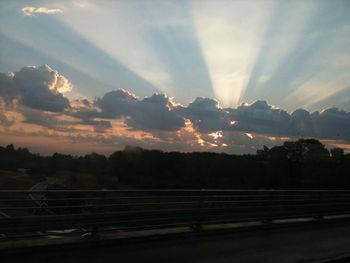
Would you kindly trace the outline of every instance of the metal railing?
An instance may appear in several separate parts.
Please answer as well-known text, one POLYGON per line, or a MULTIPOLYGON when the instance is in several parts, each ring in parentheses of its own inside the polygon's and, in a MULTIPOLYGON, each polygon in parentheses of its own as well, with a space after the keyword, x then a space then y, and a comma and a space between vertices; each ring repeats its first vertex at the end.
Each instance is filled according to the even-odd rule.
POLYGON ((173 190, 59 190, 37 191, 0 191, 0 234, 5 238, 29 235, 46 235, 54 230, 65 230, 61 233, 70 233, 67 229, 84 232, 89 231, 120 230, 151 229, 185 226, 200 230, 202 225, 256 221, 268 222, 275 219, 285 219, 309 217, 320 218, 325 216, 350 214, 350 190, 181 190, 175 189, 173 190))

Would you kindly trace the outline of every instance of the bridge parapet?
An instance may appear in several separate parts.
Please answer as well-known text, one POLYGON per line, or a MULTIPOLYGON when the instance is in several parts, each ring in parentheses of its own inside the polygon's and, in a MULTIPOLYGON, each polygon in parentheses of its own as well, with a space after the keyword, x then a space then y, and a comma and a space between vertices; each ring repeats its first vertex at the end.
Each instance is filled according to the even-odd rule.
POLYGON ((48 235, 55 231, 59 230, 63 233, 91 231, 127 231, 145 229, 155 229, 187 226, 199 231, 202 225, 210 225, 241 222, 269 222, 273 220, 304 218, 309 217, 317 219, 327 216, 350 214, 350 190, 344 190, 196 190, 171 189, 167 190, 57 190, 35 191, 0 191, 0 211, 4 216, 0 217, 0 229, 1 239, 18 238, 28 235, 48 235))

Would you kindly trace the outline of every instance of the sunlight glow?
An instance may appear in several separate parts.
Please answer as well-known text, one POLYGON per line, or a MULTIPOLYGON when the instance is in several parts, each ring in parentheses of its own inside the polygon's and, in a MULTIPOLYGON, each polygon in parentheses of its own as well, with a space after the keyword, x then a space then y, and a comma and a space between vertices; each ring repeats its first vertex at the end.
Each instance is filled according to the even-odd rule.
POLYGON ((245 133, 245 135, 251 139, 255 138, 254 137, 251 133, 245 133))
POLYGON ((222 5, 217 5, 215 1, 197 1, 193 3, 192 11, 197 32, 201 48, 203 53, 213 82, 214 92, 216 96, 224 106, 236 106, 242 90, 248 78, 259 47, 260 39, 265 25, 273 7, 273 3, 269 2, 263 2, 225 1, 222 5))
POLYGON ((210 136, 215 140, 219 138, 223 137, 222 132, 223 131, 217 131, 219 132, 215 132, 208 134, 210 136))

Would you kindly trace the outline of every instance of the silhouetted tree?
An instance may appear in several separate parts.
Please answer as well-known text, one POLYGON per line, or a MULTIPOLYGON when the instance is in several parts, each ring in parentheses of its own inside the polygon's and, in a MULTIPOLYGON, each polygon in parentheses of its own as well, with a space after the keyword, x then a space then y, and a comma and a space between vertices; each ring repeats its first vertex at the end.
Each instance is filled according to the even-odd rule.
POLYGON ((333 160, 339 161, 343 161, 344 159, 344 150, 340 148, 336 147, 336 148, 331 149, 331 156, 333 160))
POLYGON ((25 168, 30 170, 30 174, 35 178, 39 179, 45 176, 52 176, 61 177, 67 174, 79 174, 79 180, 89 180, 92 174, 99 186, 107 187, 158 188, 282 188, 309 188, 350 189, 350 177, 348 173, 350 169, 350 155, 345 153, 342 149, 336 148, 331 150, 331 159, 329 152, 322 143, 314 139, 301 139, 297 141, 289 141, 270 149, 265 146, 254 155, 233 155, 222 153, 198 152, 189 153, 171 152, 165 152, 157 150, 146 150, 139 147, 129 146, 122 151, 116 151, 108 157, 94 153, 78 157, 56 153, 51 156, 42 156, 30 153, 26 148, 16 148, 12 145, 0 148, 0 170, 10 170, 15 171, 19 168, 25 168))

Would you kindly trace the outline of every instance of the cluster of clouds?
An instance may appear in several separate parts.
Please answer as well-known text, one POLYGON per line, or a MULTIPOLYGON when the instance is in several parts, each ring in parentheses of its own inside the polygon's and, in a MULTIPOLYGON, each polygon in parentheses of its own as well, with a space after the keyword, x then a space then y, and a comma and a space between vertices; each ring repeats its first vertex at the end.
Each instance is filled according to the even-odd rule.
MULTIPOLYGON (((173 142, 180 141, 184 145, 190 133, 199 144, 228 149, 233 145, 244 140, 246 145, 254 137, 258 138, 305 137, 313 137, 321 139, 338 140, 345 142, 350 142, 350 113, 336 108, 329 108, 321 111, 309 112, 303 109, 297 109, 291 113, 268 104, 266 101, 256 101, 250 104, 244 103, 234 108, 222 108, 216 99, 198 97, 186 106, 178 104, 171 98, 163 94, 154 94, 148 97, 140 98, 128 91, 121 89, 111 91, 93 100, 85 99, 71 100, 66 97, 64 93, 71 91, 73 86, 68 79, 46 65, 39 67, 25 67, 14 73, 0 73, 0 108, 20 113, 22 117, 18 119, 21 123, 38 125, 62 133, 82 132, 88 127, 93 128, 92 132, 107 140, 114 138, 113 127, 122 125, 126 131, 135 132, 144 132, 139 139, 156 138, 160 145, 167 147, 173 142), (176 136, 169 140, 169 134, 176 134, 176 136)), ((0 117, 0 126, 10 126, 17 123, 7 115, 2 113, 0 117)))

